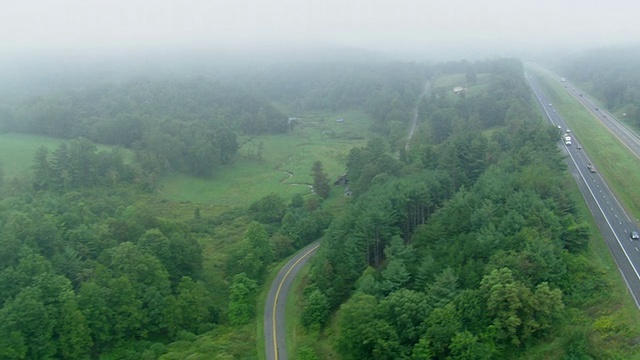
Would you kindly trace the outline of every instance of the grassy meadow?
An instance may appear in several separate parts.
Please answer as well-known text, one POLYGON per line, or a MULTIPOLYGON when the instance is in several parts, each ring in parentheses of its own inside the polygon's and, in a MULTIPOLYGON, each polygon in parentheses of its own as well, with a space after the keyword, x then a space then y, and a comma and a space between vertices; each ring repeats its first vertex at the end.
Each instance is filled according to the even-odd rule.
MULTIPOLYGON (((36 151, 41 145, 52 151, 61 143, 69 140, 60 139, 44 136, 26 134, 10 133, 2 133, 0 136, 0 164, 6 178, 17 176, 31 168, 36 151)), ((125 162, 131 163, 133 160, 133 153, 128 150, 124 150, 125 162)), ((108 151, 114 147, 103 145, 97 145, 98 151, 108 151)))
MULTIPOLYGON (((287 199, 297 193, 308 194, 310 190, 308 185, 312 183, 311 170, 313 163, 318 160, 322 162, 323 167, 331 182, 344 173, 347 154, 352 147, 365 145, 369 132, 370 118, 362 112, 354 111, 345 113, 325 114, 314 114, 299 118, 298 123, 290 133, 239 138, 240 148, 236 159, 233 164, 219 168, 212 176, 205 178, 198 178, 180 174, 165 176, 160 182, 160 195, 170 201, 180 202, 184 201, 222 206, 245 206, 271 193, 276 193, 287 199), (339 118, 343 118, 345 122, 339 123, 335 121, 339 118)), ((342 188, 333 190, 337 193, 342 188)))

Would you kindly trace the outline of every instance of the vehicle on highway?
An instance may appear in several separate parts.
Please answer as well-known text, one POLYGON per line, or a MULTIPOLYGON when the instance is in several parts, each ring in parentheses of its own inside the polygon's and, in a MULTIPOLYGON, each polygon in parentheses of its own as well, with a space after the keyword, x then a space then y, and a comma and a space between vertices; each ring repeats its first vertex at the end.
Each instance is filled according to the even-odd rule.
POLYGON ((637 230, 636 232, 635 230, 630 232, 630 237, 632 240, 636 240, 640 239, 640 235, 637 230))
POLYGON ((549 103, 549 107, 552 107, 552 105, 553 104, 549 103))
POLYGON ((591 173, 595 173, 596 171, 594 166, 590 163, 587 166, 587 167, 591 173))
POLYGON ((582 97, 584 95, 581 93, 579 93, 579 96, 582 97))
POLYGON ((578 150, 581 150, 582 148, 579 144, 577 147, 578 150))
POLYGON ((595 110, 598 111, 599 111, 599 107, 596 107, 595 110))

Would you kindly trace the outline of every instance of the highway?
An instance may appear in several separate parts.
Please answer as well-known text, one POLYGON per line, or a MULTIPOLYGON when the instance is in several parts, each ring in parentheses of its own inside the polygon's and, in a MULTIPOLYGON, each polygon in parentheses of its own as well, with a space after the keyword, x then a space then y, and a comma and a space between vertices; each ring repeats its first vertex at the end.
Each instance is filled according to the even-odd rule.
POLYGON ((286 301, 288 295, 295 277, 298 272, 315 253, 320 245, 319 240, 308 245, 293 256, 281 269, 273 281, 267 298, 265 302, 264 321, 265 350, 266 360, 287 360, 286 343, 286 330, 285 323, 286 301))
MULTIPOLYGON (((561 140, 559 132, 558 139, 560 145, 567 155, 566 159, 570 172, 575 179, 590 210, 617 264, 631 294, 636 304, 640 309, 640 271, 640 240, 631 240, 630 232, 637 229, 634 221, 630 218, 598 172, 598 165, 594 164, 595 173, 589 170, 588 165, 592 162, 583 150, 578 149, 580 142, 575 138, 575 134, 571 132, 572 140, 572 145, 567 146, 561 140)), ((547 98, 535 76, 526 74, 526 78, 533 91, 542 112, 546 119, 564 133, 567 131, 567 126, 560 114, 556 112, 551 101, 547 98)), ((576 88, 575 93, 576 98, 595 115, 603 119, 613 118, 610 114, 602 109, 595 110, 597 106, 587 98, 585 93, 576 88)), ((638 145, 638 140, 632 132, 626 133, 629 129, 615 126, 611 131, 616 135, 619 131, 622 135, 635 137, 635 142, 631 141, 627 146, 632 150, 638 145)), ((626 141, 624 137, 620 137, 622 141, 626 141)), ((640 152, 636 152, 636 157, 640 152)))
POLYGON ((634 155, 640 159, 640 139, 637 134, 630 129, 609 112, 602 108, 580 89, 569 82, 564 82, 565 89, 588 110, 631 151, 634 155))

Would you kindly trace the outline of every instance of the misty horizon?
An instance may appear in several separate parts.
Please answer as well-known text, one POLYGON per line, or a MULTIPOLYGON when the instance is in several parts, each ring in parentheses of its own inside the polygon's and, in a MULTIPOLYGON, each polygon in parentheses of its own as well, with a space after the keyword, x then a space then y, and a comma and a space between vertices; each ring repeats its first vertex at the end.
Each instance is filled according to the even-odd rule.
POLYGON ((393 58, 421 61, 451 59, 449 55, 473 58, 542 54, 561 49, 568 52, 591 48, 639 44, 636 35, 640 26, 634 19, 640 4, 616 0, 603 4, 594 0, 582 1, 578 6, 568 1, 509 2, 500 0, 479 3, 472 0, 459 0, 454 3, 418 2, 410 0, 371 2, 359 0, 344 2, 333 0, 300 3, 292 0, 276 0, 268 2, 249 0, 234 2, 192 0, 180 2, 165 0, 110 1, 89 3, 77 0, 68 0, 53 2, 32 0, 8 4, 0 15, 0 53, 7 57, 60 52, 91 54, 148 52, 162 50, 216 51, 230 54, 259 50, 263 53, 280 49, 311 47, 340 48, 374 52, 393 58))

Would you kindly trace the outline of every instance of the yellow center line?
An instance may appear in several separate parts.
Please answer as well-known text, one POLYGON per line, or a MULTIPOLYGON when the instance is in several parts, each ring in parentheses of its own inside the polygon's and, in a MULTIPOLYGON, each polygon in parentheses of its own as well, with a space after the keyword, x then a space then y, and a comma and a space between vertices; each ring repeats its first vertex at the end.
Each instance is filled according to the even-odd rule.
POLYGON ((283 277, 281 281, 278 286, 274 300, 273 306, 272 317, 272 327, 273 325, 272 332, 273 336, 274 358, 276 360, 278 360, 279 355, 278 354, 277 340, 276 327, 276 306, 278 302, 278 298, 282 287, 285 280, 296 265, 311 253, 317 249, 320 245, 318 244, 312 248, 303 255, 290 267, 283 277))

